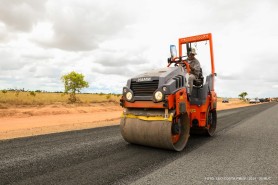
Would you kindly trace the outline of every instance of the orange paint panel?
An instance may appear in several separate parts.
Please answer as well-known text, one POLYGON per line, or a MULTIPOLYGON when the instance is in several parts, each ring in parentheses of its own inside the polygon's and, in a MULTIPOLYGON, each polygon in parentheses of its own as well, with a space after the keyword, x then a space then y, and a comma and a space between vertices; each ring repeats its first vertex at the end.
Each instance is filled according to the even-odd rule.
POLYGON ((198 119, 199 123, 200 128, 201 127, 205 127, 206 125, 206 115, 207 109, 210 103, 210 96, 208 96, 206 100, 206 103, 205 104, 200 106, 196 105, 191 105, 190 110, 191 110, 190 112, 190 116, 191 124, 193 119, 198 119))
POLYGON ((205 127, 206 125, 206 120, 200 120, 199 123, 199 127, 205 127))
POLYGON ((201 112, 200 115, 200 119, 206 119, 206 112, 201 112))
POLYGON ((178 91, 175 93, 176 113, 178 115, 180 114, 179 105, 180 102, 184 102, 186 106, 186 110, 189 115, 190 109, 190 104, 187 98, 186 90, 187 89, 183 88, 182 89, 178 91))
POLYGON ((155 103, 151 101, 139 101, 131 102, 125 101, 124 103, 124 107, 129 108, 164 108, 163 103, 164 102, 155 103))
POLYGON ((191 42, 198 42, 202 41, 211 40, 211 33, 207 33, 209 34, 205 34, 193 36, 184 38, 180 38, 179 40, 179 43, 183 44, 191 42))
POLYGON ((168 108, 170 109, 174 109, 175 107, 174 108, 175 104, 175 96, 173 95, 168 95, 167 100, 168 98, 168 108))

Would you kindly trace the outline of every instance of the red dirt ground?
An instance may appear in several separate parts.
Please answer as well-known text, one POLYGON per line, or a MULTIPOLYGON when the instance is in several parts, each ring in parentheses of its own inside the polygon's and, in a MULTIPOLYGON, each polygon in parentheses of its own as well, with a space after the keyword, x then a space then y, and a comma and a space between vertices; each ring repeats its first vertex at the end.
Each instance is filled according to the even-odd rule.
MULTIPOLYGON (((99 127, 119 124, 120 116, 122 112, 122 108, 118 104, 112 103, 96 103, 92 105, 63 105, 59 104, 43 106, 26 106, 16 107, 1 105, 0 108, 0 140, 7 139, 37 135, 83 129, 99 127)), ((217 109, 220 110, 233 108, 245 106, 249 106, 249 104, 242 102, 238 100, 233 100, 228 103, 224 104, 219 100, 217 109)))

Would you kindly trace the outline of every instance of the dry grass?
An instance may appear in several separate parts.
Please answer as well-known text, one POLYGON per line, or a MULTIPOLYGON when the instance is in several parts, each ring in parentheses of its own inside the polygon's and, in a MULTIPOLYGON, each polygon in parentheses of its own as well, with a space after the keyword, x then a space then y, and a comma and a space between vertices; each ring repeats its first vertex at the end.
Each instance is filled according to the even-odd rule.
POLYGON ((248 106, 252 105, 250 104, 246 101, 241 100, 238 98, 227 98, 229 99, 229 103, 222 103, 223 98, 219 97, 217 100, 217 110, 223 110, 228 109, 242 107, 248 106))
MULTIPOLYGON (((64 104, 65 103, 69 103, 69 94, 57 93, 50 93, 36 92, 35 94, 28 92, 19 92, 9 91, 5 93, 4 93, 0 91, 0 109, 5 108, 4 104, 11 105, 46 105, 60 103, 64 104)), ((120 98, 120 96, 119 96, 107 94, 100 95, 102 94, 77 94, 76 97, 80 100, 76 103, 83 103, 88 104, 92 103, 109 102, 119 102, 120 98)))
MULTIPOLYGON (((244 104, 249 102, 242 100, 238 98, 227 98, 229 99, 229 103, 238 104, 242 104, 243 103, 244 104)), ((217 102, 222 102, 223 98, 222 97, 218 97, 217 100, 217 102)))

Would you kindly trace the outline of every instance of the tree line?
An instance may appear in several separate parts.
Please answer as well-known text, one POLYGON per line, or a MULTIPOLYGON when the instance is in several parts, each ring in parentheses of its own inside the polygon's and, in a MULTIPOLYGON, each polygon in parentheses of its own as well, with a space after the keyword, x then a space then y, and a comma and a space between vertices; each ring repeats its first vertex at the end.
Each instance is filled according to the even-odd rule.
MULTIPOLYGON (((64 88, 64 92, 60 91, 51 92, 40 90, 31 91, 23 89, 12 89, 2 90, 2 93, 6 93, 9 91, 13 91, 17 93, 15 94, 19 94, 19 92, 30 92, 30 95, 35 96, 37 92, 38 93, 42 93, 40 92, 47 93, 65 93, 70 95, 69 100, 69 101, 73 103, 77 101, 78 99, 76 96, 76 94, 81 92, 82 89, 87 88, 89 87, 89 83, 84 79, 84 75, 82 73, 78 73, 74 71, 71 72, 61 76, 61 81, 63 82, 64 88)), ((106 95, 108 96, 109 94, 109 96, 113 95, 120 96, 120 94, 116 94, 110 93, 106 95)), ((105 95, 104 93, 93 93, 96 94, 105 95)), ((83 93, 86 94, 93 94, 91 93, 83 93)))

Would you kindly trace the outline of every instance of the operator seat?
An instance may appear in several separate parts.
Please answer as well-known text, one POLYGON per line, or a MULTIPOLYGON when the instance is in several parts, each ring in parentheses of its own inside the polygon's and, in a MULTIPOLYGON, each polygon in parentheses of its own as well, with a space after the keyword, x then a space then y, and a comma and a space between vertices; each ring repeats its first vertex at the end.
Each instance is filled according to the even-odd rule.
POLYGON ((200 68, 200 72, 198 78, 193 81, 193 85, 197 87, 202 87, 203 85, 204 79, 202 71, 202 68, 200 68))

